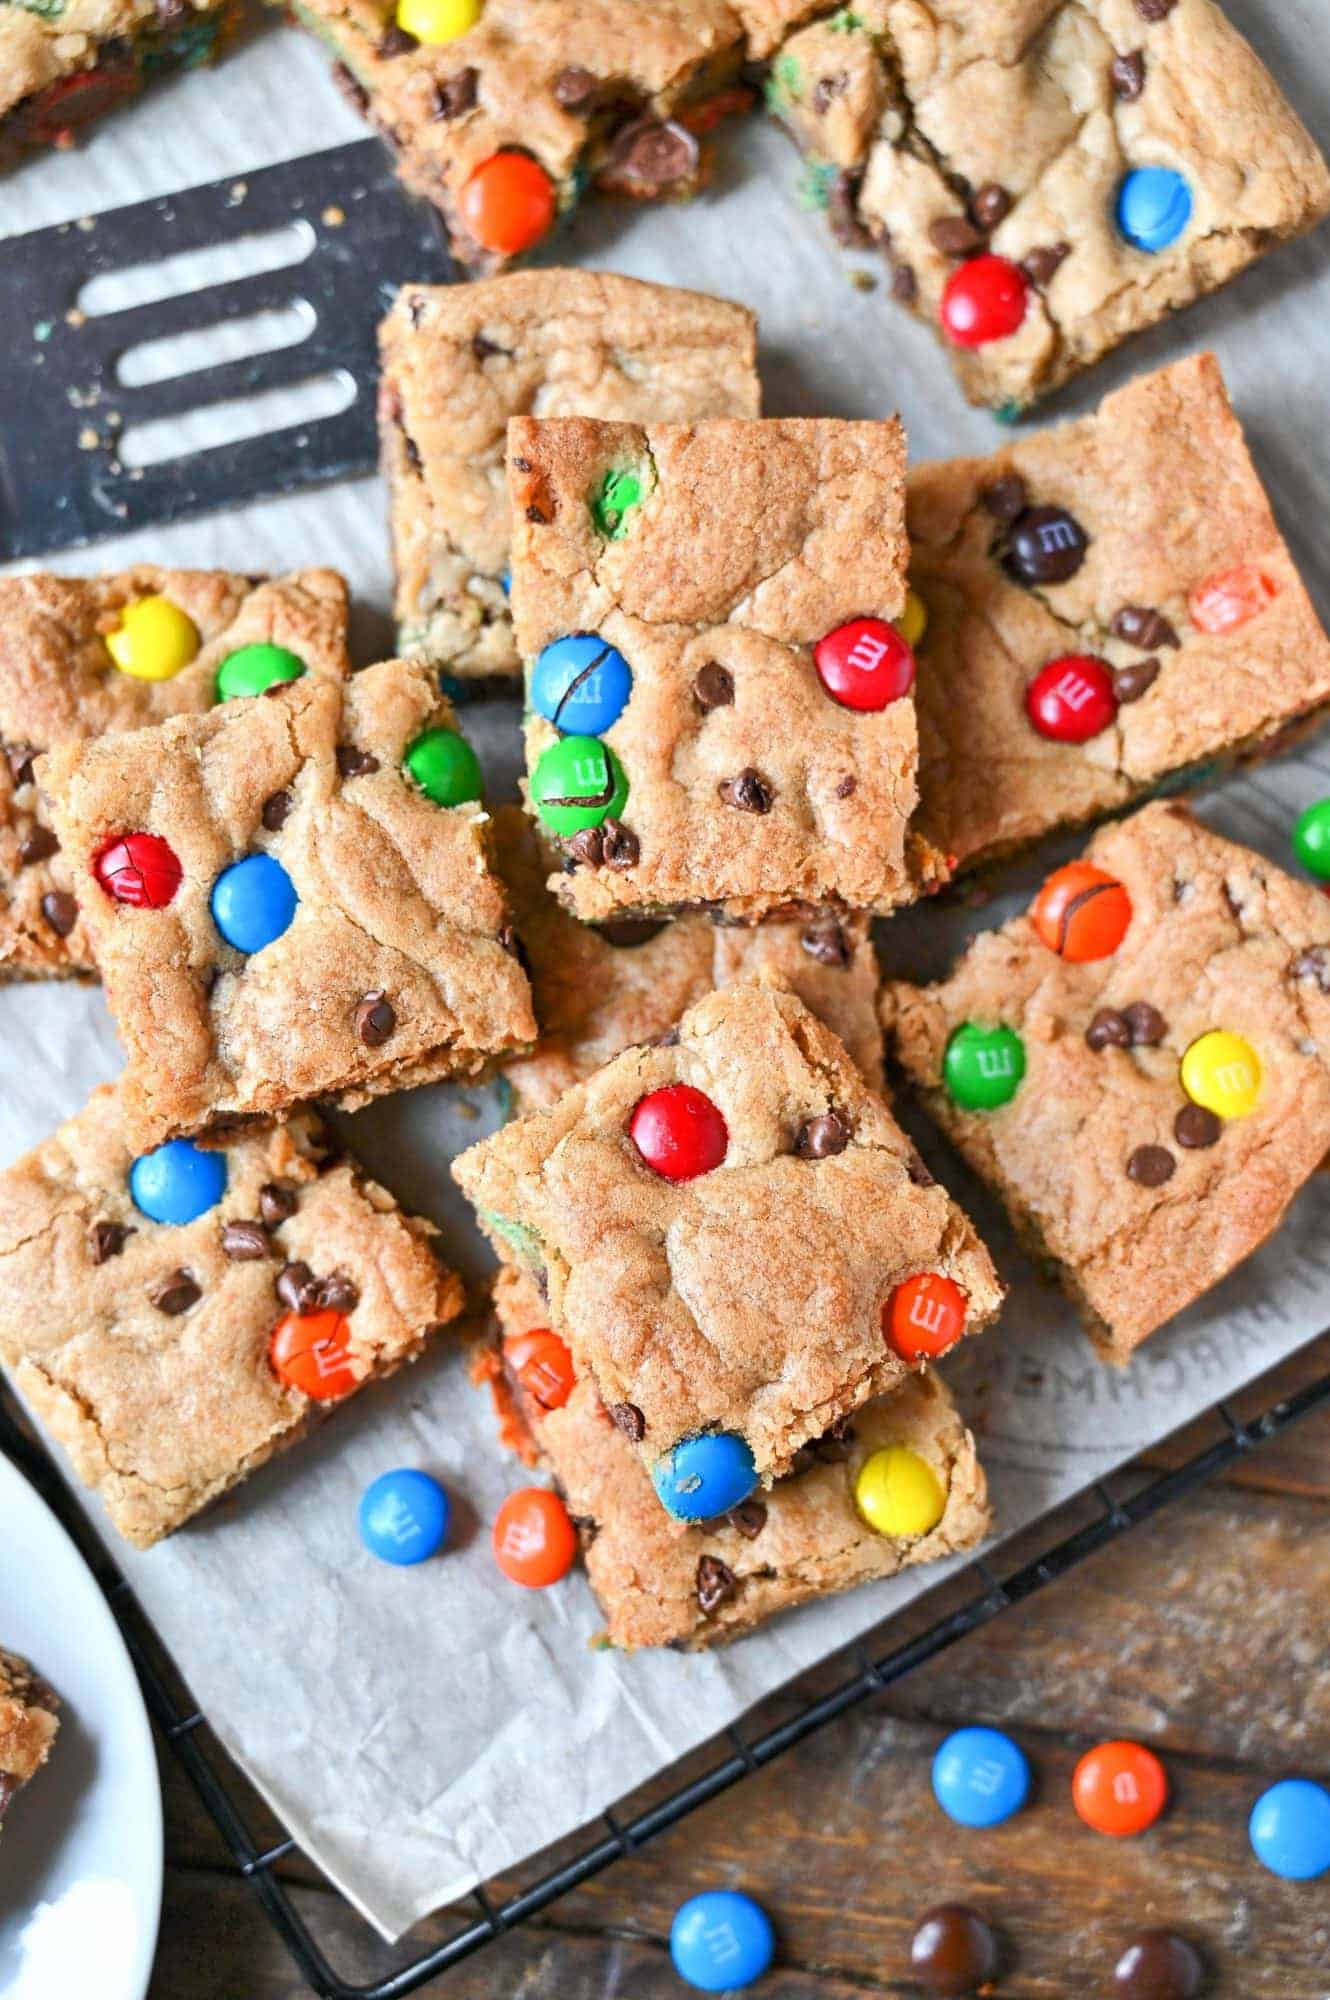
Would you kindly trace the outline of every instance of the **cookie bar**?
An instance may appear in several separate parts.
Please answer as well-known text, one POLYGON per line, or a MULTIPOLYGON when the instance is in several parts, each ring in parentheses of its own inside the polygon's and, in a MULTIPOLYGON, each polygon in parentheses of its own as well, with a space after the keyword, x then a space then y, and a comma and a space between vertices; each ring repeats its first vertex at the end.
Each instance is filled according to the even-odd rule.
POLYGON ((0 1646, 0 1823, 4 1820, 16 1793, 35 1776, 49 1757, 59 1727, 58 1698, 24 1658, 0 1646))
POLYGON ((629 1440, 608 1415, 588 1377, 575 1381, 565 1400, 550 1408, 548 1387, 520 1367, 526 1336, 547 1326, 547 1311, 531 1278, 507 1269, 496 1280, 495 1305, 503 1344, 495 1358, 541 1460, 561 1488, 580 1529, 588 1575, 605 1614, 609 1642, 624 1650, 665 1645, 698 1650, 740 1636, 782 1610, 976 1546, 991 1527, 984 1476, 970 1435, 937 1373, 925 1368, 890 1396, 864 1404, 849 1423, 804 1448, 794 1470, 762 1496, 741 1502, 728 1516, 678 1533, 665 1518, 629 1440), (861 1490, 872 1510, 874 1482, 889 1466, 919 1485, 919 1510, 878 1516, 876 1528, 855 1500, 861 1490))
POLYGON ((734 1502, 717 1496, 788 1472, 802 1446, 996 1314, 1002 1292, 983 1245, 834 1037, 791 993, 749 981, 712 994, 691 1009, 664 1043, 627 1050, 545 1110, 514 1122, 461 1156, 452 1169, 502 1259, 538 1276, 547 1290, 551 1323, 648 1465, 664 1505, 680 1518, 709 1518, 734 1502))
POLYGON ((917 799, 913 656, 891 622, 904 610, 903 437, 899 423, 792 420, 647 426, 522 418, 508 427, 514 531, 513 604, 518 644, 528 666, 527 760, 532 811, 566 856, 557 892, 584 921, 701 907, 748 922, 806 903, 890 911, 939 878, 942 864, 908 830, 917 799))
POLYGON ((1099 1351, 1118 1362, 1264 1243, 1330 1149, 1330 907, 1318 890, 1294 881, 1261 857, 1210 833, 1180 806, 1158 803, 1097 834, 1083 858, 1050 876, 1028 914, 977 939, 946 982, 921 990, 898 984, 883 997, 889 1043, 932 1114, 1005 1203, 1033 1255, 1049 1266, 1079 1306, 1099 1351))
POLYGON ((72 879, 33 776, 34 756, 59 744, 152 724, 174 714, 200 712, 220 699, 257 689, 268 677, 303 671, 339 680, 347 673, 347 585, 333 571, 313 570, 273 579, 144 566, 89 579, 37 574, 0 578, 0 894, 0 979, 94 973, 92 950, 74 898, 72 879))
POLYGON ((24 151, 49 146, 69 148, 82 128, 136 96, 141 88, 160 74, 196 67, 213 59, 234 32, 242 12, 238 0, 39 0, 23 0, 0 8, 0 164, 11 165, 24 151))
POLYGON ((294 16, 332 47, 344 91, 393 146, 402 180, 441 210, 454 256, 471 271, 489 272, 538 243, 589 185, 635 198, 683 197, 695 191, 705 173, 702 137, 725 112, 751 102, 751 92, 735 88, 743 53, 738 18, 726 0, 666 0, 645 10, 636 0, 334 0, 293 0, 294 16))
POLYGON ((1271 247, 1312 227, 1330 210, 1330 175, 1320 152, 1264 66, 1213 0, 950 0, 926 9, 912 0, 859 0, 792 34, 774 60, 767 94, 811 156, 811 188, 844 238, 881 243, 893 263, 893 294, 941 332, 969 399, 1012 415, 1138 332, 1224 284, 1271 247))
POLYGON ((1206 353, 1130 383, 1086 419, 1023 438, 994 456, 919 466, 910 477, 907 510, 912 548, 911 580, 928 618, 918 652, 921 831, 963 868, 993 860, 1053 832, 1114 812, 1167 780, 1285 748, 1295 727, 1314 722, 1330 701, 1330 644, 1279 531, 1213 356, 1206 353))
POLYGON ((698 915, 668 923, 624 917, 599 929, 577 922, 544 887, 549 860, 521 808, 502 805, 495 813, 496 865, 507 886, 532 985, 540 1038, 532 1053, 508 1059, 503 1069, 520 1111, 548 1108, 569 1087, 630 1046, 665 1034, 688 1008, 712 990, 768 969, 840 1038, 871 1087, 882 1085, 882 1037, 877 1015, 878 967, 865 919, 820 914, 809 921, 726 928, 698 915))
POLYGON ((702 294, 579 268, 523 272, 467 285, 404 288, 382 325, 379 411, 382 464, 389 485, 399 651, 424 656, 457 677, 512 676, 520 670, 507 599, 510 535, 504 439, 508 418, 533 412, 635 421, 690 421, 720 416, 757 417, 760 405, 754 316, 742 307, 702 294))
POLYGON ((66 1451, 79 1478, 98 1493, 117 1532, 142 1547, 170 1533, 300 1434, 315 1416, 419 1354, 427 1337, 462 1309, 462 1282, 436 1259, 431 1226, 400 1211, 389 1194, 338 1153, 330 1135, 307 1113, 210 1151, 181 1140, 136 1158, 115 1087, 96 1091, 85 1110, 0 1178, 0 1358, 20 1393, 66 1451))
POLYGON ((306 676, 257 699, 49 753, 38 764, 127 1057, 124 1119, 136 1146, 280 1111, 316 1096, 352 1106, 381 1093, 469 1071, 535 1038, 527 978, 516 958, 505 896, 489 865, 479 766, 423 666, 389 661, 339 684, 306 676))

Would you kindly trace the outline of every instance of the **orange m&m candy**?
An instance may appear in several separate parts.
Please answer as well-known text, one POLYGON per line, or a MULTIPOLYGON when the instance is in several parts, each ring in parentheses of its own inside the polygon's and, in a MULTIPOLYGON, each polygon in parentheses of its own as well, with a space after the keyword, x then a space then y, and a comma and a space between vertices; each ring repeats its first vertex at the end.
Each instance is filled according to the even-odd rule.
POLYGON ((577 1537, 570 1516, 558 1495, 544 1487, 529 1487, 510 1494, 500 1506, 493 1526, 493 1548, 496 1561, 503 1574, 514 1582, 530 1588, 546 1587, 560 1580, 571 1566, 577 1550, 577 1537))
POLYGON ((1209 635, 1221 635, 1237 629, 1260 615, 1279 594, 1278 585, 1254 565, 1244 564, 1206 580, 1194 588, 1189 597, 1188 610, 1194 624, 1209 635))
POLYGON ((1158 1756, 1143 1746, 1126 1740, 1104 1742, 1085 1754, 1076 1766, 1072 1782, 1073 1803, 1080 1818, 1095 1830, 1118 1838, 1138 1834, 1150 1827, 1162 1813, 1168 1797, 1167 1777, 1158 1756))
POLYGON ((1031 917, 1042 943, 1071 963, 1089 962, 1110 956, 1122 942, 1131 920, 1131 901, 1121 883, 1103 871, 1085 862, 1074 862, 1055 871, 1044 884, 1034 904, 1031 917))
POLYGON ((503 1341, 503 1356, 506 1365, 526 1393, 546 1411, 561 1408, 568 1400, 575 1383, 571 1354, 565 1342, 549 1329, 535 1329, 524 1333, 510 1336, 503 1341))
POLYGON ((527 153, 503 149, 480 164, 463 185, 458 203, 461 219, 470 236, 484 249, 496 255, 513 256, 531 247, 547 233, 555 218, 557 204, 554 184, 544 168, 527 153))
POLYGON ((956 1283, 940 1273, 923 1273, 903 1281, 892 1293, 883 1312, 884 1332, 891 1349, 908 1364, 941 1356, 961 1338, 966 1316, 966 1296, 956 1283))
POLYGON ((289 1313, 274 1327, 269 1346, 269 1358, 274 1371, 283 1384, 317 1401, 332 1402, 347 1396, 359 1386, 361 1377, 352 1362, 348 1319, 333 1309, 306 1314, 289 1313))

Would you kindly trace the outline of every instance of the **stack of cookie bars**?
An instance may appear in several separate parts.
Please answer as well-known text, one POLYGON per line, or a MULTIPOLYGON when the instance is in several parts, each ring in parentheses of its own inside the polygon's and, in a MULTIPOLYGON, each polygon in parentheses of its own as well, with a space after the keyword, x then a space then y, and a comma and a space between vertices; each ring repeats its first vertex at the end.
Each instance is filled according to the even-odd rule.
MULTIPOLYGON (((801 1601, 975 1546, 990 1524, 976 1446, 935 1364, 999 1314, 1004 1288, 984 1243, 891 1114, 888 1057, 1077 1304, 1097 1349, 1117 1363, 1265 1241, 1330 1147, 1330 902, 1157 796, 1286 747, 1330 706, 1330 645, 1279 531, 1212 355, 1135 379, 1078 422, 1013 436, 990 456, 909 467, 901 422, 761 418, 753 316, 722 299, 569 268, 402 290, 382 329, 381 429, 396 565, 399 658, 353 671, 342 579, 322 570, 271 579, 144 568, 84 582, 41 575, 0 581, 0 962, 9 978, 100 977, 127 1055, 123 1076, 0 1181, 0 1361, 124 1536, 143 1546, 180 1527, 337 1403, 419 1355, 467 1304, 436 1233, 362 1172, 326 1115, 414 1086, 501 1075, 512 1115, 453 1165, 500 1262, 472 1354, 505 1441, 563 1492, 614 1646, 710 1645, 801 1601), (871 925, 1055 834, 1114 819, 1050 876, 1025 916, 980 937, 945 982, 880 986, 871 925), (517 684, 525 682, 523 802, 491 805, 453 704, 517 684)), ((971 396, 1019 407, 1330 209, 1326 167, 1259 63, 1209 0, 1022 0, 990 9, 879 0, 848 10, 761 0, 656 8, 646 37, 612 4, 552 34, 549 0, 309 4, 474 266, 491 270, 537 237, 589 176, 633 193, 685 192, 701 170, 699 136, 766 63, 768 95, 805 145, 837 228, 890 249, 896 294, 941 323, 971 396), (1230 115, 1211 129, 1197 111, 1196 73, 1223 85, 1230 115)))

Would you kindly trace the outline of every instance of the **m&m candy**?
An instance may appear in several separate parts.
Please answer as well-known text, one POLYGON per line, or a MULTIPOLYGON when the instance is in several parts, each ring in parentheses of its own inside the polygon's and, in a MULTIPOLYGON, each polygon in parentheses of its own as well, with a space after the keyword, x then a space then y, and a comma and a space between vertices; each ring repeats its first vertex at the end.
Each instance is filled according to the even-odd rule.
POLYGON ((255 642, 239 649, 223 660, 217 671, 215 690, 218 702, 260 695, 270 687, 298 679, 306 672, 303 662, 290 650, 271 642, 255 642))
POLYGON ((941 301, 941 323, 952 343, 967 348, 977 348, 1016 334, 1026 318, 1029 288, 1025 275, 1014 262, 994 254, 985 254, 965 261, 949 276, 941 301))
POLYGON ((105 637, 106 648, 118 670, 132 677, 155 682, 172 678, 195 659, 200 649, 200 636, 191 619, 171 600, 160 595, 149 595, 124 607, 119 626, 105 637))
POLYGON ((947 1352, 961 1337, 966 1319, 966 1295, 952 1279, 932 1271, 910 1277, 894 1289, 883 1312, 884 1333, 893 1351, 908 1364, 938 1357, 947 1352))
POLYGON ((1330 799, 1324 799, 1306 808, 1295 823, 1292 835, 1292 844, 1296 857, 1308 871, 1323 881, 1330 881, 1330 799))
POLYGON ((721 1993, 744 1987, 761 1978, 771 1965, 776 1945, 770 1920, 756 1902, 742 1892, 723 1890, 699 1893, 679 1907, 671 1924, 670 1951, 676 1973, 689 1985, 704 1992, 721 1993))
POLYGON ((1206 1965, 1195 1945, 1179 1934, 1161 1929, 1144 1930, 1130 1941, 1115 1965, 1113 1991, 1118 2000, 1197 2000, 1206 1983, 1206 1965))
POLYGON ((629 795, 628 779, 614 752, 593 736, 569 735, 548 746, 537 761, 530 780, 532 797, 541 821, 558 835, 567 837, 583 829, 599 826, 607 817, 620 817, 629 795))
POLYGON ((576 1381, 570 1350, 562 1339, 549 1329, 534 1329, 526 1332, 507 1336, 503 1341, 502 1352, 506 1366, 525 1392, 544 1410, 558 1409, 568 1402, 576 1381))
POLYGON ((1129 171, 1120 185, 1116 205, 1116 221, 1120 233, 1134 248, 1154 255, 1168 248, 1179 239, 1188 226, 1193 212, 1193 199, 1189 184, 1175 169, 1159 166, 1146 166, 1129 171))
POLYGON ((1259 1798, 1249 1818, 1249 1840, 1258 1859, 1277 1876, 1296 1881, 1312 1880, 1330 1871, 1330 1790, 1308 1779, 1296 1778, 1279 1781, 1259 1798))
POLYGON ((913 652, 921 643, 927 631, 929 616, 926 602, 915 589, 909 588, 905 609, 895 626, 904 642, 913 652))
POLYGON ((814 664, 826 692, 841 705, 862 712, 879 712, 908 693, 915 682, 916 666, 909 643, 895 627, 876 618, 859 618, 837 627, 814 645, 814 664))
POLYGON ((1131 902, 1123 885, 1106 872, 1084 862, 1074 862, 1055 871, 1044 884, 1032 908, 1032 922, 1043 944, 1071 963, 1088 963, 1111 956, 1119 947, 1131 922, 1131 902))
POLYGON ((169 843, 162 837, 147 832, 134 832, 111 839, 100 848, 92 860, 92 872, 101 889, 112 899, 129 907, 159 909, 170 903, 182 881, 181 865, 169 843))
POLYGON ((1003 1732, 984 1726, 970 1726, 954 1732, 939 1746, 932 1765, 932 1783, 935 1797, 946 1814, 957 1823, 971 1828, 988 1828, 1006 1821, 1024 1806, 1029 1795, 1031 1776, 1028 1760, 1018 1744, 1003 1732))
POLYGON ((622 539, 628 531, 628 516, 643 500, 643 483, 640 474, 631 469, 614 469, 607 473, 591 503, 592 520, 599 533, 612 540, 622 539))
POLYGON ((193 1221, 220 1202, 227 1186, 227 1166, 224 1152, 203 1149, 186 1139, 174 1139, 135 1159, 129 1174, 130 1193, 136 1207, 154 1222, 179 1226, 193 1221))
POLYGON ((874 1451, 859 1470, 854 1483, 855 1502, 860 1515, 878 1534, 895 1539, 917 1538, 931 1532, 945 1513, 946 1493, 939 1476, 927 1460, 905 1446, 894 1445, 874 1451))
POLYGON ((963 1996, 991 1990, 990 1983, 999 1971, 1001 1956, 997 1934, 981 1914, 966 1905, 944 1904, 927 1912, 912 1935, 910 1959, 912 1976, 926 1992, 947 1996, 963 1996))
POLYGON ((564 1503, 557 1494, 543 1487, 529 1487, 510 1494, 499 1507, 492 1531, 493 1552, 499 1569, 509 1580, 529 1588, 544 1588, 560 1580, 573 1564, 577 1549, 576 1531, 564 1503))
POLYGON ((437 727, 425 731, 411 743, 403 760, 403 767, 432 803, 441 807, 453 807, 479 800, 483 792, 483 778, 478 758, 469 742, 456 730, 437 727))
POLYGON ((1022 1039, 1015 1031, 1003 1024, 989 1029, 975 1023, 964 1023, 951 1034, 944 1056, 943 1079, 949 1094, 960 1107, 969 1110, 993 1110, 1005 1104, 1015 1095, 1025 1074, 1026 1060, 1022 1039))
POLYGON ((458 39, 476 25, 482 15, 482 0, 398 0, 395 17, 397 26, 424 46, 441 46, 458 39))
POLYGON ((380 1475, 366 1490, 358 1507, 358 1528, 365 1547, 383 1561, 398 1566, 411 1566, 433 1556, 446 1540, 450 1518, 450 1502, 445 1488, 429 1474, 413 1468, 398 1468, 380 1475))
POLYGON ((318 1402, 335 1402, 354 1392, 362 1379, 352 1360, 349 1321, 333 1308, 306 1314, 294 1312, 285 1315, 274 1328, 269 1342, 269 1361, 282 1385, 318 1402))
POLYGON ((680 1082, 656 1090, 639 1100, 629 1119, 628 1134, 645 1164, 666 1179, 677 1182, 693 1179, 722 1165, 728 1148, 728 1129, 721 1111, 702 1091, 680 1082))
POLYGON ((504 148, 480 164, 464 184, 458 198, 458 210, 463 227, 480 247, 496 256, 514 256, 530 248, 548 232, 556 216, 557 200, 553 181, 540 164, 527 153, 504 148))
POLYGON ((268 853, 250 854, 222 871, 214 883, 209 904, 215 926, 225 941, 236 949, 251 956, 273 942, 289 928, 297 909, 298 895, 284 866, 268 853))
POLYGON ((754 1461, 746 1440, 732 1432, 709 1432, 682 1441, 652 1467, 653 1486, 664 1507, 675 1518, 688 1521, 710 1520, 732 1509, 749 1496, 759 1482, 754 1461))
POLYGON ((1103 661, 1091 656, 1071 655, 1052 660, 1039 671, 1027 686, 1025 702, 1028 717, 1036 732, 1051 741, 1080 744, 1090 740, 1111 725, 1119 711, 1111 673, 1103 661))
POLYGON ((1168 1798, 1168 1782, 1160 1758, 1143 1746, 1129 1741, 1119 1740, 1102 1743, 1082 1756, 1072 1776, 1073 1806, 1083 1821, 1094 1830, 1115 1837, 1129 1837, 1145 1831, 1160 1817, 1168 1798))
POLYGON ((1217 1030, 1206 1033, 1191 1044, 1181 1058, 1181 1085, 1192 1102, 1224 1119, 1243 1117, 1254 1111, 1260 1096, 1262 1073, 1259 1054, 1246 1039, 1228 1031, 1217 1030))
POLYGON ((1238 629, 1262 614, 1279 594, 1277 584, 1255 566, 1244 564, 1205 580, 1193 589, 1188 600, 1189 615, 1197 628, 1213 636, 1219 636, 1238 629))
POLYGON ((533 709, 566 733, 597 737, 609 729, 622 713, 631 692, 632 674, 621 652, 595 634, 573 634, 550 643, 538 656, 531 673, 530 698, 533 709))

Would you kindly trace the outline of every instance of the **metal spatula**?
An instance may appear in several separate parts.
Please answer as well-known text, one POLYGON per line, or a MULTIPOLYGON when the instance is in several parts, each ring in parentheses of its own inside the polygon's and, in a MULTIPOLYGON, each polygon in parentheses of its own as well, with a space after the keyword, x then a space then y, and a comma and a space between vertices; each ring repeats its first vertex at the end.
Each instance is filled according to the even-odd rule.
MULTIPOLYGON (((401 191, 381 143, 371 138, 0 243, 0 560, 33 556, 131 529, 371 470, 375 463, 375 328, 399 283, 445 281, 453 274, 436 218, 401 191), (292 424, 275 410, 270 428, 239 440, 162 456, 163 427, 202 409, 332 377, 344 408, 292 424), (96 311, 97 280, 185 253, 222 248, 227 271, 243 273, 251 240, 285 227, 291 232, 281 268, 263 268, 117 309, 96 311), (122 359, 143 345, 264 313, 286 314, 286 345, 218 363, 138 381, 122 359), (156 431, 155 462, 134 461, 134 434, 146 424, 156 431)), ((150 271, 138 289, 154 289, 150 271)))

